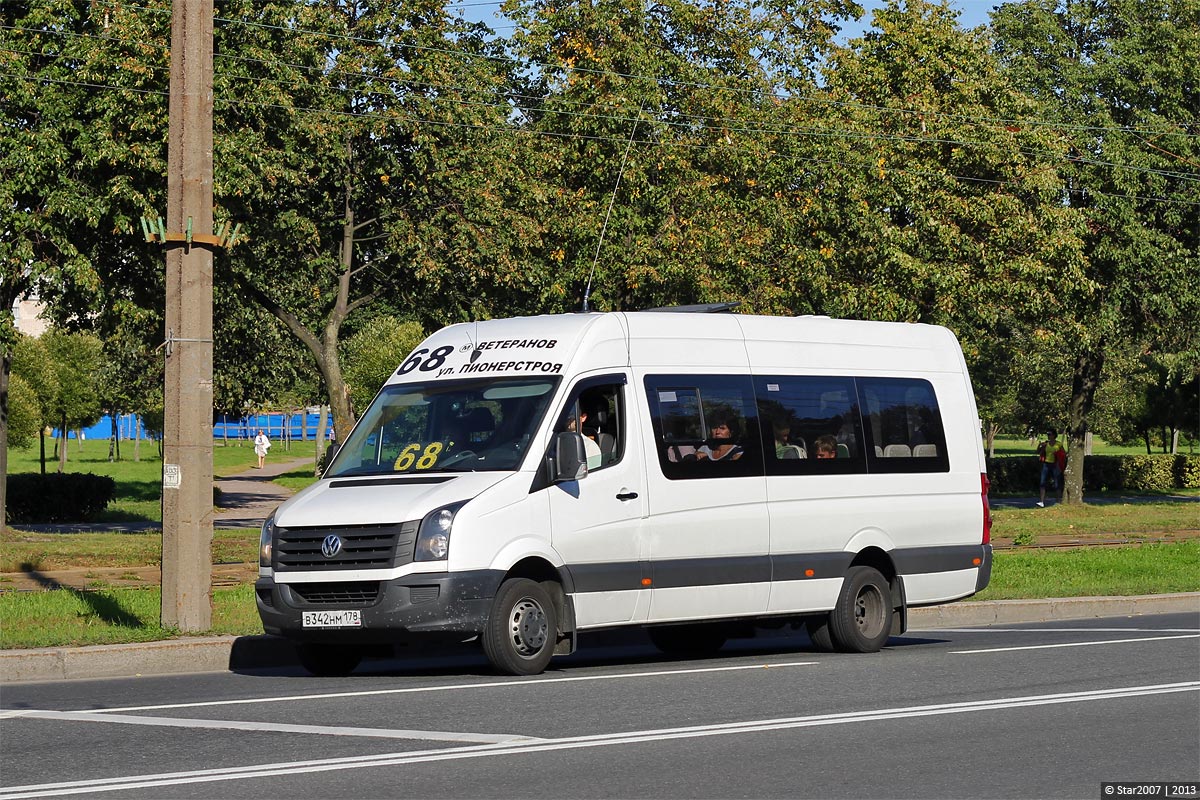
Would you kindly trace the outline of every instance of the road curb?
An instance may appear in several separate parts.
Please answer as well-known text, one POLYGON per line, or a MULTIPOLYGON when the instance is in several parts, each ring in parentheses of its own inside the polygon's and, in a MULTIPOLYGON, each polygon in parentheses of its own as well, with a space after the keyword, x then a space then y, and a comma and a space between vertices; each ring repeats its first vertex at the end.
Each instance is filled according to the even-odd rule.
MULTIPOLYGON (((0 684, 144 676, 287 667, 298 664, 292 642, 274 636, 222 636, 124 644, 0 651, 0 684)), ((909 610, 909 626, 911 630, 1140 615, 1164 613, 1200 612, 1200 592, 1122 597, 1094 597, 966 602, 909 610)))

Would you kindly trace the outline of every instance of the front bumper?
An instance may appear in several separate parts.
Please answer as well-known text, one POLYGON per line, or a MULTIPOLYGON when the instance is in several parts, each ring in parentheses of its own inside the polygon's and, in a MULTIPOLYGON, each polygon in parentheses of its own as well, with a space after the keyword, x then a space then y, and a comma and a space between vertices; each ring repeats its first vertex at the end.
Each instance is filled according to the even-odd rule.
POLYGON ((311 642, 394 643, 416 638, 463 638, 481 633, 490 612, 492 603, 503 576, 501 571, 479 570, 466 572, 409 575, 389 581, 286 584, 277 582, 271 577, 260 577, 256 583, 256 603, 266 633, 311 642), (343 610, 360 609, 362 627, 330 628, 303 628, 301 612, 343 610))

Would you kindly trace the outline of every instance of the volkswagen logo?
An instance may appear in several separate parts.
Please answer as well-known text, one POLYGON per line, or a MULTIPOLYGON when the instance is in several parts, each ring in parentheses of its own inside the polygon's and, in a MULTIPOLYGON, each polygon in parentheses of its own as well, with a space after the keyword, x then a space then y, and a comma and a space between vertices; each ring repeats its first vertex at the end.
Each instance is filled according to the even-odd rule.
POLYGON ((321 552, 325 558, 332 558, 336 556, 341 552, 342 546, 342 541, 338 535, 330 534, 323 539, 321 547, 321 552))

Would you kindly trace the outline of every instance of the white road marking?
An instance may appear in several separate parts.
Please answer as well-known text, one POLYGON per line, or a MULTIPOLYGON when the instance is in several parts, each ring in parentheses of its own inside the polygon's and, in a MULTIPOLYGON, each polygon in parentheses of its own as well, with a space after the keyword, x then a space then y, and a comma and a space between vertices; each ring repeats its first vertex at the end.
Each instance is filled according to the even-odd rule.
MULTIPOLYGON (((990 628, 951 628, 921 629, 921 632, 956 633, 979 633, 983 634, 1002 633, 1128 633, 1139 632, 1164 633, 1200 633, 1200 630, 1193 628, 1121 628, 1115 627, 1107 628, 990 628)), ((910 633, 917 629, 910 629, 910 633)))
POLYGON ((602 675, 586 675, 555 678, 539 678, 378 690, 264 697, 171 704, 148 705, 102 709, 82 709, 81 713, 105 714, 110 713, 159 710, 299 701, 465 690, 523 687, 542 687, 575 682, 644 678, 737 671, 767 670, 791 667, 812 666, 819 662, 786 662, 672 670, 662 670, 602 675))
POLYGON ((19 786, 0 789, 0 800, 54 796, 281 776, 385 766, 394 766, 584 748, 856 723, 1084 702, 1091 702, 1163 694, 1200 691, 1200 681, 1180 683, 1126 687, 1103 690, 997 699, 901 708, 653 730, 536 741, 526 744, 498 744, 258 765, 19 786))
POLYGON ((272 733, 277 732, 306 734, 422 740, 487 744, 546 741, 538 738, 509 734, 493 734, 374 728, 326 726, 247 721, 139 716, 119 714, 99 714, 84 712, 33 710, 25 713, 26 717, 75 721, 187 728, 237 730, 272 733))
POLYGON ((1063 648, 1147 642, 1200 638, 1200 634, 1151 637, 1140 637, 1129 639, 1117 639, 1051 644, 965 650, 950 651, 951 654, 975 654, 1063 648))

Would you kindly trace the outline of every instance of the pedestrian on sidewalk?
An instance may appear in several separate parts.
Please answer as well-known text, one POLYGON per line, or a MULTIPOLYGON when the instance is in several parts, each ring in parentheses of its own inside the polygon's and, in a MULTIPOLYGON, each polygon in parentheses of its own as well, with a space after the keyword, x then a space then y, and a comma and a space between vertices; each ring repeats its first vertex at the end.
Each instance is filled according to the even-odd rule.
POLYGON ((1056 492, 1062 488, 1062 478, 1066 461, 1066 450, 1057 440, 1057 432, 1055 428, 1048 428, 1047 433, 1047 441, 1041 442, 1038 446, 1037 451, 1041 465, 1041 473, 1039 485, 1040 491, 1040 498, 1037 504, 1040 509, 1045 507, 1047 484, 1056 492))
POLYGON ((254 440, 254 450, 258 460, 257 468, 262 469, 264 466, 265 458, 271 446, 271 442, 263 430, 259 429, 254 440))

